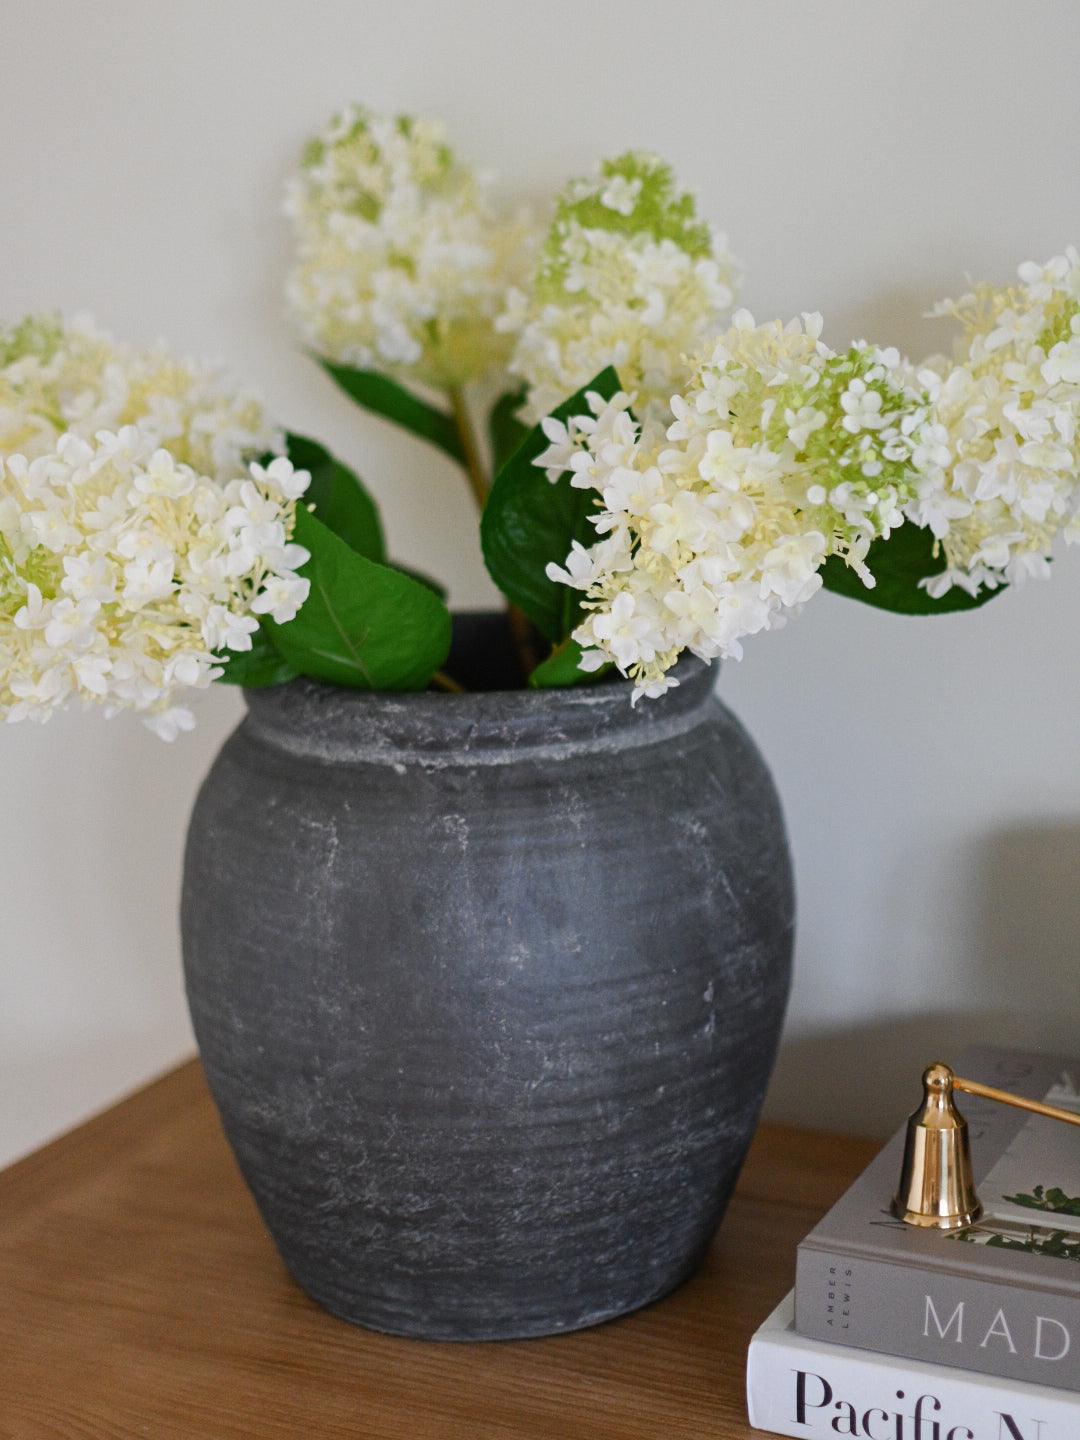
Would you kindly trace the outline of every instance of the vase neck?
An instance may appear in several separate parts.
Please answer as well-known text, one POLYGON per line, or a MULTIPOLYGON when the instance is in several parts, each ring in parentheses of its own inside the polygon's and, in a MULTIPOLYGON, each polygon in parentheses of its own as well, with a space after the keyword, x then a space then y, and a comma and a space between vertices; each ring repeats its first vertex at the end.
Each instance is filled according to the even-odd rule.
POLYGON ((436 766, 503 764, 525 759, 565 758, 574 754, 615 751, 660 743, 703 722, 711 702, 714 672, 700 660, 685 658, 675 670, 678 686, 657 700, 643 700, 633 708, 629 683, 601 683, 566 689, 498 691, 460 694, 363 692, 301 679, 274 688, 244 692, 249 711, 245 732, 270 745, 316 761, 394 765, 425 764, 436 766))

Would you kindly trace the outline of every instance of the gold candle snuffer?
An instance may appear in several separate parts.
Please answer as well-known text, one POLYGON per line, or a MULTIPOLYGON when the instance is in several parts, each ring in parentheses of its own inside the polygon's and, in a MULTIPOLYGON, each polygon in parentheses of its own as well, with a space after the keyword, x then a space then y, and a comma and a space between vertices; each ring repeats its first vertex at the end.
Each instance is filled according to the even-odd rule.
POLYGON ((949 1066, 939 1062, 928 1067, 923 1074, 924 1098, 909 1118, 899 1187, 892 1205, 893 1214, 909 1225, 946 1231, 964 1230, 978 1221, 983 1212, 974 1184, 968 1124, 954 1103, 954 1092, 958 1091, 1080 1127, 1080 1114, 1058 1108, 956 1076, 949 1066))

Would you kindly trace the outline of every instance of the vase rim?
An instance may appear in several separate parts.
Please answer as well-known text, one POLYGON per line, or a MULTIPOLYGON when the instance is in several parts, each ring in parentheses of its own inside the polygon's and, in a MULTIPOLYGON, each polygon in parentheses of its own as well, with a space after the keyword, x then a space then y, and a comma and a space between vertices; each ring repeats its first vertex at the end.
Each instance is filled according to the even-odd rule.
POLYGON ((270 745, 310 759, 349 763, 454 765, 503 764, 526 758, 566 758, 573 754, 634 748, 659 742, 703 723, 712 695, 716 670, 707 662, 686 654, 671 671, 678 685, 659 698, 631 705, 632 687, 630 681, 606 681, 575 687, 458 692, 366 692, 302 677, 282 685, 243 692, 249 712, 244 729, 270 745))

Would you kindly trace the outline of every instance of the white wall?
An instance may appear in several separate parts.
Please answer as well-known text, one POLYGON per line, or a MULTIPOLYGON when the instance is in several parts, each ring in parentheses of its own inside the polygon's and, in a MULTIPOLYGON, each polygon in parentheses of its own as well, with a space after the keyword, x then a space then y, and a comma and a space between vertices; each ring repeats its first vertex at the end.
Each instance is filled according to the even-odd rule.
MULTIPOLYGON (((122 335, 225 357, 264 390, 279 415, 354 457, 383 503, 396 550, 448 579, 459 605, 489 599, 464 484, 435 454, 359 417, 295 350, 280 310, 288 241, 277 209, 282 182, 301 141, 344 98, 444 115, 462 150, 509 178, 516 192, 542 194, 601 155, 638 143, 668 155, 729 233, 748 270, 745 300, 762 317, 820 307, 834 344, 863 333, 920 352, 941 343, 920 312, 972 274, 1004 281, 1021 258, 1045 258, 1079 236, 1080 10, 1072 2, 984 3, 624 3, 372 3, 368 0, 7 1, 0 120, 3 142, 1 314, 41 307, 91 308, 122 335)), ((848 1129, 889 1129, 906 1109, 919 1065, 969 1036, 1077 1049, 1080 1005, 1075 939, 1080 928, 1079 556, 1048 585, 1009 595, 972 616, 913 622, 825 595, 785 633, 760 637, 720 684, 771 759, 788 811, 801 897, 797 985, 771 1113, 848 1129)), ((133 722, 70 715, 49 726, 4 729, 0 770, 0 1161, 30 1147, 184 1054, 192 1043, 182 1005, 175 914, 183 826, 197 783, 240 709, 231 691, 206 697, 198 733, 167 749, 133 722)))

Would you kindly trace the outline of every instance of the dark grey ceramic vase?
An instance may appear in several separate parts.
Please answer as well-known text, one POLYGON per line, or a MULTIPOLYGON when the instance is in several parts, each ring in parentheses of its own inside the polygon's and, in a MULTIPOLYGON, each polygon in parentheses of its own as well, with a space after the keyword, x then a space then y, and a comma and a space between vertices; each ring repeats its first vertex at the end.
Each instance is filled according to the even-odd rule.
MULTIPOLYGON (((745 731, 712 694, 713 673, 694 659, 679 665, 680 688, 632 710, 627 685, 440 695, 363 694, 304 681, 247 695, 249 715, 223 748, 197 798, 187 849, 182 910, 187 991, 204 1067, 238 1162, 285 1263, 301 1286, 332 1313, 381 1331, 452 1340, 537 1336, 591 1326, 656 1300, 693 1273, 719 1224, 756 1123, 775 1053, 789 986, 793 903, 790 863, 778 800, 765 765, 745 731)), ((457 674, 469 671, 469 650, 490 622, 472 617, 459 632, 457 674)))

